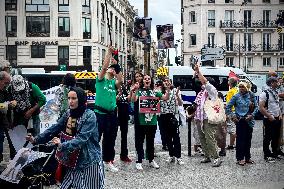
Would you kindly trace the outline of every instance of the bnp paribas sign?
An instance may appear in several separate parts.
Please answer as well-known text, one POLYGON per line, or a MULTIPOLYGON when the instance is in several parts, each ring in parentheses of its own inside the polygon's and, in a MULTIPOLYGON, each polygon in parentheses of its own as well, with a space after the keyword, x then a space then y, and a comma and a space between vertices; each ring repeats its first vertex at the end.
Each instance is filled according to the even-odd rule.
POLYGON ((20 46, 33 45, 38 46, 53 45, 58 45, 58 41, 15 41, 15 45, 20 46))

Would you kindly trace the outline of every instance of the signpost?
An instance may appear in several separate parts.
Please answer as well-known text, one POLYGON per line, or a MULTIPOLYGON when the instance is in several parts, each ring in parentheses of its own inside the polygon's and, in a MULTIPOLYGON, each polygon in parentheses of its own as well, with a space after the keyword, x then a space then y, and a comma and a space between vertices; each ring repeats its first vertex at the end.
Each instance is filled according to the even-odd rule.
POLYGON ((224 58, 224 54, 225 50, 223 48, 219 47, 215 48, 202 48, 201 51, 201 61, 216 60, 223 60, 224 58))

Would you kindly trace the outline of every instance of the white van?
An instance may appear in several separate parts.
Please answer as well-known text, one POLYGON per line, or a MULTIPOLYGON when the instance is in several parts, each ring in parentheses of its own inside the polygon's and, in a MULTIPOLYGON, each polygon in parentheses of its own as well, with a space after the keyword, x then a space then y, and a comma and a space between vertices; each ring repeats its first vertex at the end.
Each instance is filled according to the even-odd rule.
MULTIPOLYGON (((196 96, 195 87, 195 79, 193 76, 194 72, 192 68, 188 66, 169 66, 168 69, 169 77, 173 82, 174 86, 180 86, 180 87, 182 94, 182 98, 184 102, 184 104, 189 104, 189 102, 193 102, 194 101, 196 96)), ((255 84, 247 77, 245 72, 238 68, 226 67, 200 67, 200 70, 205 77, 210 77, 215 80, 215 87, 216 87, 218 91, 222 92, 224 96, 225 96, 229 89, 228 86, 228 78, 230 71, 232 71, 239 76, 240 80, 245 80, 250 82, 252 87, 252 91, 255 93, 257 92, 257 88, 255 84)))

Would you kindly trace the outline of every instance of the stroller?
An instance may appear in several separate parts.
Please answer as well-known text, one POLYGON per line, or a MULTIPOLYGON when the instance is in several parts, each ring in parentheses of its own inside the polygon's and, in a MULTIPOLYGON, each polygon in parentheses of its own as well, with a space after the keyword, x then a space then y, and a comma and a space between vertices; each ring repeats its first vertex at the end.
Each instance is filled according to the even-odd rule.
POLYGON ((0 183, 1 189, 11 189, 9 188, 18 189, 43 189, 44 185, 48 186, 56 183, 54 175, 57 167, 57 162, 54 156, 55 152, 55 147, 49 144, 36 146, 30 149, 25 147, 29 144, 26 142, 22 149, 20 149, 12 161, 8 165, 6 169, 1 173, 0 178, 0 183))

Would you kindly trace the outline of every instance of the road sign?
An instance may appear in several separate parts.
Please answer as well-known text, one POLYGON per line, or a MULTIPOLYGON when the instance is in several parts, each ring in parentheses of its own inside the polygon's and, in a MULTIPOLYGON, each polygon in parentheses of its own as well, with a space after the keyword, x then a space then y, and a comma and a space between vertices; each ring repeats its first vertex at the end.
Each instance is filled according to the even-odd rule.
POLYGON ((225 50, 223 48, 219 47, 215 48, 202 48, 201 51, 201 55, 219 55, 224 54, 225 50))
POLYGON ((281 33, 282 31, 282 27, 278 27, 277 29, 277 33, 281 33))
POLYGON ((223 60, 224 59, 224 55, 222 54, 218 55, 214 54, 216 55, 212 54, 207 54, 209 55, 201 55, 201 62, 211 60, 223 60))

